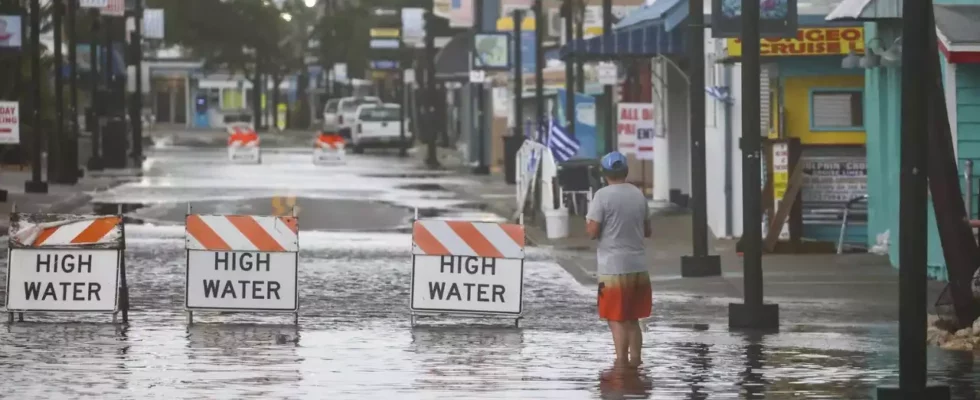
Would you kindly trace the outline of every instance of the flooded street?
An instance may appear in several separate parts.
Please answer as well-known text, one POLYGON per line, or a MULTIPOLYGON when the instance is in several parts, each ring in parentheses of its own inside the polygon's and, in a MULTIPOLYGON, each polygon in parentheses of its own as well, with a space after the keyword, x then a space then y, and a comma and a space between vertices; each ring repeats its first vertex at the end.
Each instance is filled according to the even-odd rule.
MULTIPOLYGON (((658 294, 654 283, 654 317, 645 322, 644 367, 637 372, 611 371, 613 352, 608 328, 595 315, 595 286, 582 285, 557 264, 548 249, 528 247, 525 263, 524 317, 516 329, 512 320, 445 317, 421 318, 414 328, 410 322, 411 242, 410 226, 416 206, 424 218, 502 221, 479 205, 456 196, 448 187, 467 183, 466 177, 418 170, 414 160, 379 154, 351 157, 345 166, 313 166, 308 148, 293 147, 269 150, 260 165, 230 165, 224 149, 170 147, 150 152, 143 179, 96 194, 93 209, 127 205, 126 260, 132 307, 129 325, 113 325, 108 314, 27 314, 24 322, 0 325, 0 397, 15 399, 49 398, 192 399, 568 399, 623 398, 680 399, 872 399, 875 386, 894 382, 897 376, 897 323, 797 328, 809 321, 785 321, 782 334, 759 336, 729 333, 726 319, 692 314, 690 304, 711 301, 678 293, 658 294), (196 213, 285 214, 296 206, 300 229, 298 326, 293 324, 293 314, 195 313, 193 325, 188 325, 184 307, 186 259, 183 222, 189 202, 196 213)), ((930 375, 934 380, 949 383, 956 399, 975 399, 978 378, 972 355, 930 349, 930 375)))

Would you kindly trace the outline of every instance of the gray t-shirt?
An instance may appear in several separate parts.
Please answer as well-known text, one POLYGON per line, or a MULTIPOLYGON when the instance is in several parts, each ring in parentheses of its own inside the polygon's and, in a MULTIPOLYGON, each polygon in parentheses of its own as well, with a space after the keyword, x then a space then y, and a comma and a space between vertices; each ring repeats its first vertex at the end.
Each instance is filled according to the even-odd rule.
POLYGON ((648 217, 648 206, 646 198, 636 186, 625 183, 610 185, 602 188, 595 193, 590 205, 586 219, 600 223, 600 232, 597 252, 599 275, 617 275, 648 271, 645 251, 644 234, 644 225, 648 217))

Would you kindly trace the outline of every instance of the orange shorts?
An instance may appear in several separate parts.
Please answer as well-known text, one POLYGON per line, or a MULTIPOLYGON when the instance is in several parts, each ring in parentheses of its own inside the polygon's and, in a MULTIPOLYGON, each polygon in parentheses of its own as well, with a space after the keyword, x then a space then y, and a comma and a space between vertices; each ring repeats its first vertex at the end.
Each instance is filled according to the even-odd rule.
POLYGON ((648 272, 640 272, 620 275, 600 275, 598 279, 598 310, 600 318, 612 321, 620 321, 637 320, 650 317, 652 306, 652 289, 648 272))

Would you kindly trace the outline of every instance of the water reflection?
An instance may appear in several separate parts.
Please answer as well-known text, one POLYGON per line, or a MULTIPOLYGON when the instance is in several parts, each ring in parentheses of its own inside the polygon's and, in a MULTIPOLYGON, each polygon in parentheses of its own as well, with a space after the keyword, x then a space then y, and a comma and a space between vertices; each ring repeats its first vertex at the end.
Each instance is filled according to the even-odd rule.
POLYGON ((765 355, 765 349, 762 343, 762 336, 757 334, 750 334, 745 337, 746 343, 744 347, 744 352, 745 358, 744 369, 739 375, 739 379, 738 386, 741 387, 744 397, 749 399, 756 398, 766 398, 766 388, 768 384, 764 376, 762 371, 765 355))
POLYGON ((520 389, 521 380, 513 378, 526 376, 527 369, 522 354, 525 339, 523 329, 465 324, 449 326, 417 326, 411 330, 411 343, 406 350, 415 356, 418 370, 426 372, 414 382, 417 389, 455 390, 493 392, 520 389))
POLYGON ((681 344, 681 348, 687 350, 690 354, 688 362, 693 370, 689 376, 683 380, 690 384, 690 393, 687 399, 696 400, 703 400, 708 398, 710 394, 704 384, 709 380, 712 367, 709 344, 693 343, 681 344))
POLYGON ((187 367, 193 375, 184 379, 185 390, 211 394, 215 388, 220 387, 241 397, 266 397, 286 387, 293 387, 303 380, 303 374, 298 367, 304 359, 296 353, 300 342, 300 331, 296 325, 227 324, 195 324, 186 329, 186 347, 187 367))
POLYGON ((602 399, 648 399, 653 389, 653 383, 644 368, 621 367, 615 366, 600 373, 599 380, 599 388, 602 399))

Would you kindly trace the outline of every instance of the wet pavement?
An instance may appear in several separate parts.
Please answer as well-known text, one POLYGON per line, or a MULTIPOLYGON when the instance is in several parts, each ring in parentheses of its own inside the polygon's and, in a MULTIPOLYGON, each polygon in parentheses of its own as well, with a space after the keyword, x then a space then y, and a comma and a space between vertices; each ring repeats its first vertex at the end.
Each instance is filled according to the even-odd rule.
MULTIPOLYGON (((95 194, 93 209, 105 210, 127 205, 126 252, 132 307, 129 326, 109 324, 109 315, 27 314, 26 322, 0 325, 0 398, 184 398, 475 399, 578 399, 603 398, 698 399, 758 398, 870 399, 877 384, 893 383, 897 373, 897 337, 894 323, 871 323, 858 326, 804 326, 802 321, 785 322, 783 334, 761 336, 729 333, 724 319, 697 315, 689 305, 709 300, 681 294, 655 297, 655 316, 645 323, 645 367, 636 372, 611 370, 612 343, 607 329, 595 314, 595 288, 581 284, 554 262, 554 255, 545 249, 529 248, 525 268, 525 316, 518 329, 512 321, 440 317, 423 319, 413 328, 408 311, 411 270, 411 237, 406 229, 418 207, 423 217, 498 221, 502 220, 445 188, 469 182, 465 176, 416 169, 412 162, 384 155, 353 156, 345 166, 316 167, 307 148, 280 148, 265 152, 263 165, 229 165, 223 149, 171 147, 150 151, 143 180, 95 194), (190 202, 195 212, 287 214, 296 206, 300 221, 300 315, 296 326, 291 315, 195 313, 195 324, 188 326, 183 308, 185 259, 183 219, 190 202)), ((972 355, 930 349, 930 376, 951 385, 957 399, 975 399, 977 374, 972 355)))

